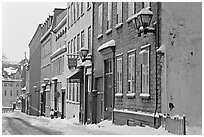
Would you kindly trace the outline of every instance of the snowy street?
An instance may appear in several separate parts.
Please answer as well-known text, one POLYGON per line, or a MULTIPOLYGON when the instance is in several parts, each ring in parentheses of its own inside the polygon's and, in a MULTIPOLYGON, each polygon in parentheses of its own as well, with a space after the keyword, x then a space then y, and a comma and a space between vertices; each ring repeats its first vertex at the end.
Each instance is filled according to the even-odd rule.
POLYGON ((61 118, 56 119, 52 119, 45 117, 43 117, 29 116, 19 111, 15 111, 14 113, 3 113, 2 116, 2 134, 5 135, 24 135, 22 134, 31 135, 117 135, 115 134, 121 135, 125 135, 130 134, 128 135, 143 134, 149 135, 156 134, 170 134, 162 128, 158 129, 153 129, 149 127, 136 127, 120 126, 112 124, 110 121, 104 121, 96 125, 97 124, 82 125, 78 123, 78 119, 59 119, 61 118))
MULTIPOLYGON (((61 119, 59 118, 55 119, 51 119, 47 117, 43 117, 29 116, 24 113, 21 113, 20 111, 16 111, 13 113, 2 113, 2 134, 5 135, 173 135, 169 133, 162 127, 158 129, 154 129, 147 126, 148 127, 142 127, 136 126, 134 127, 125 125, 121 126, 113 124, 112 123, 111 121, 107 121, 107 120, 101 122, 97 124, 81 125, 76 118, 70 119, 61 119)), ((201 129, 202 128, 194 128, 192 129, 188 128, 187 134, 202 134, 201 129)))

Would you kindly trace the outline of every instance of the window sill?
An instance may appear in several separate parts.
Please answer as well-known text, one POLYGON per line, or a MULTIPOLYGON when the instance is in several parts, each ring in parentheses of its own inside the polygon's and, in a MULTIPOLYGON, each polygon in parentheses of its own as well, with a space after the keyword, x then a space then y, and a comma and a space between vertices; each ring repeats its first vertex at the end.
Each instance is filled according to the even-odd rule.
POLYGON ((128 93, 127 92, 126 97, 130 98, 134 98, 135 97, 135 93, 128 93))
POLYGON ((109 29, 105 32, 107 35, 112 32, 112 29, 109 29))
POLYGON ((97 39, 99 39, 103 37, 103 34, 99 34, 97 37, 97 39))
POLYGON ((142 93, 141 92, 140 97, 145 98, 149 98, 150 96, 150 94, 148 93, 142 93))
POLYGON ((66 103, 71 103, 71 101, 67 99, 66 98, 66 103))
POLYGON ((125 21, 128 23, 130 23, 133 19, 132 15, 131 17, 130 17, 125 21))
POLYGON ((116 29, 118 29, 123 26, 123 23, 120 23, 116 25, 115 28, 116 29))
POLYGON ((117 93, 116 92, 115 97, 117 97, 120 98, 118 97, 122 98, 123 96, 123 94, 121 93, 117 93))

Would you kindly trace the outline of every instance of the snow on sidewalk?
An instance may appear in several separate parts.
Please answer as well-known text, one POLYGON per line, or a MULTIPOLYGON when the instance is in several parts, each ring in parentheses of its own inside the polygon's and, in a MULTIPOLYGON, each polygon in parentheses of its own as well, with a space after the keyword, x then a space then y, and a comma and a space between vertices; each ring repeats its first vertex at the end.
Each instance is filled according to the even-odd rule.
MULTIPOLYGON (((160 129, 156 129, 146 126, 147 127, 143 127, 135 126, 135 127, 124 125, 122 126, 113 124, 111 121, 105 120, 97 124, 93 124, 83 125, 80 124, 78 119, 74 118, 70 119, 63 119, 59 118, 55 119, 51 119, 47 117, 38 116, 29 116, 24 113, 23 113, 16 111, 15 113, 11 113, 3 114, 2 112, 2 116, 20 117, 29 122, 31 125, 36 126, 42 126, 57 130, 64 133, 66 135, 84 135, 93 134, 102 135, 100 134, 107 135, 111 135, 115 134, 122 135, 173 135, 169 133, 162 127, 158 128, 160 129)), ((190 135, 201 135, 202 133, 202 127, 188 127, 187 125, 187 134, 190 135)))
POLYGON ((76 118, 68 119, 62 119, 58 118, 56 119, 52 119, 45 117, 28 116, 28 115, 21 113, 20 115, 26 120, 30 122, 33 125, 39 126, 41 125, 58 130, 64 133, 65 134, 76 134, 80 135, 87 134, 111 134, 130 135, 172 135, 163 128, 156 129, 146 126, 148 127, 141 127, 137 126, 133 127, 125 125, 121 126, 113 124, 111 121, 105 120, 97 124, 95 124, 81 125, 76 118))

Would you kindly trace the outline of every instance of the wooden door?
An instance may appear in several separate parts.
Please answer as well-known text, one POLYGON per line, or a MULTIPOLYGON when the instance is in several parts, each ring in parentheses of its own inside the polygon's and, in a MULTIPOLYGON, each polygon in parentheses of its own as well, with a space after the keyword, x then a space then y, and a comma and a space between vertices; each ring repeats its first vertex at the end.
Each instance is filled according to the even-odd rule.
POLYGON ((104 83, 105 81, 104 94, 104 119, 110 119, 111 121, 112 117, 112 87, 113 89, 112 80, 112 60, 110 59, 108 59, 104 61, 105 73, 105 77, 104 81, 105 79, 104 83))

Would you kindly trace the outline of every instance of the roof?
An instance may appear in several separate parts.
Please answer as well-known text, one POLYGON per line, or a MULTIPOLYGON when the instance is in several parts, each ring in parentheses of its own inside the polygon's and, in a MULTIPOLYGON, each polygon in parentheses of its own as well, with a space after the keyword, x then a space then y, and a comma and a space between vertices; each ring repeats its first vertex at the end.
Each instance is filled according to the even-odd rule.
POLYGON ((15 69, 11 66, 7 68, 4 68, 4 71, 6 71, 8 75, 15 74, 16 73, 18 69, 15 69))

